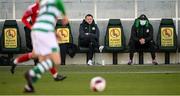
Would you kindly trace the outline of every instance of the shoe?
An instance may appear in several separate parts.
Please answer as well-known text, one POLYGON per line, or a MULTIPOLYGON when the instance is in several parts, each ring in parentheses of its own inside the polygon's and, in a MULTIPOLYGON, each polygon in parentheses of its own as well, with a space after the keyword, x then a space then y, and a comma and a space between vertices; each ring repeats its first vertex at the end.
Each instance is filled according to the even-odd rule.
POLYGON ((32 84, 32 78, 29 73, 29 72, 28 70, 25 74, 25 78, 28 84, 24 87, 24 92, 29 93, 35 92, 34 89, 33 85, 32 84))
POLYGON ((14 60, 10 61, 12 62, 11 65, 12 63, 10 71, 13 75, 15 73, 16 63, 15 65, 14 60))
POLYGON ((151 62, 155 65, 157 65, 159 64, 155 61, 151 62))
POLYGON ((128 65, 131 65, 132 64, 132 60, 131 59, 128 63, 128 65))
POLYGON ((88 61, 87 65, 92 66, 93 64, 92 65, 92 60, 88 60, 88 61))
POLYGON ((57 77, 53 79, 56 81, 62 81, 68 77, 61 75, 57 75, 57 77))
POLYGON ((27 85, 25 85, 24 89, 24 93, 31 93, 35 92, 33 86, 27 85))

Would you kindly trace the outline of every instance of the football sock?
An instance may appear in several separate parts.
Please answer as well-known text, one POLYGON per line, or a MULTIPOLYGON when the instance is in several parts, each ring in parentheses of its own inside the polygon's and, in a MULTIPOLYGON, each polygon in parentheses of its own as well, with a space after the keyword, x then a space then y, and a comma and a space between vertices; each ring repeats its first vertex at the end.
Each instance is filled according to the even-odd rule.
POLYGON ((23 54, 15 59, 14 62, 14 64, 16 64, 24 62, 30 60, 32 57, 32 52, 24 54, 23 54))
POLYGON ((32 78, 32 82, 34 83, 39 79, 40 79, 42 74, 47 71, 53 67, 53 64, 51 60, 49 59, 48 59, 44 61, 40 63, 39 63, 29 71, 29 73, 32 78))
POLYGON ((58 74, 57 69, 54 67, 53 67, 49 69, 50 71, 53 76, 53 78, 56 78, 58 74))

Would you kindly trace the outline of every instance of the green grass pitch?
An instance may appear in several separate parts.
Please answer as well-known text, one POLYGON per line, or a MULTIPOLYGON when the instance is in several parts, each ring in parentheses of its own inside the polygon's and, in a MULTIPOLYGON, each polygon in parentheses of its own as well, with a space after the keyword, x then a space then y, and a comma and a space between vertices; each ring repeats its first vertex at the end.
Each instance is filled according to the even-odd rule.
MULTIPOLYGON (((49 72, 45 73, 41 79, 34 85, 36 90, 36 92, 30 95, 83 95, 138 95, 136 96, 143 95, 168 95, 166 96, 175 95, 180 95, 180 64, 175 64, 177 65, 157 65, 159 66, 151 65, 134 65, 130 66, 126 65, 118 65, 96 66, 75 65, 71 65, 61 66, 59 69, 59 73, 62 74, 67 75, 68 78, 63 81, 57 82, 55 82, 49 72), (95 92, 91 91, 89 87, 89 83, 92 77, 96 77, 94 76, 101 76, 105 78, 107 82, 107 86, 104 92, 95 92)), ((25 80, 23 76, 24 72, 33 67, 31 66, 18 66, 16 70, 16 72, 13 76, 9 71, 10 67, 6 66, 8 67, 0 67, 0 95, 28 95, 30 94, 24 93, 23 94, 23 89, 25 82, 25 80)))

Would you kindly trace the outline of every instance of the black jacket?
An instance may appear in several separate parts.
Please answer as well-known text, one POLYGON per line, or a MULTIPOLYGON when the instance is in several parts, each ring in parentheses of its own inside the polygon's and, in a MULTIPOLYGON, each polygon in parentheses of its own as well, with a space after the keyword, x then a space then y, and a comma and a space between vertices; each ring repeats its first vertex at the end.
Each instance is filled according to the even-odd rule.
POLYGON ((94 37, 96 41, 99 42, 99 29, 97 25, 96 23, 95 25, 94 19, 92 23, 93 24, 88 24, 84 19, 83 21, 80 25, 79 32, 79 39, 81 40, 86 39, 88 35, 85 35, 85 33, 89 33, 89 36, 93 37, 93 39, 94 37))
POLYGON ((141 26, 139 23, 138 19, 136 19, 134 25, 132 27, 131 32, 130 43, 134 43, 137 42, 135 43, 139 42, 139 39, 144 38, 145 39, 145 43, 151 42, 155 42, 153 40, 153 29, 152 25, 148 22, 149 23, 144 26, 141 26))

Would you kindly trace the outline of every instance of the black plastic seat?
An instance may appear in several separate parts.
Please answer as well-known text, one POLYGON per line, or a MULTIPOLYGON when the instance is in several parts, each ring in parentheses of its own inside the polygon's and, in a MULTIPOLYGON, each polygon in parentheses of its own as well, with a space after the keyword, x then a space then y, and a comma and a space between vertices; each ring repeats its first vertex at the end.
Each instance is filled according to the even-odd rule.
POLYGON ((104 41, 104 47, 103 52, 109 52, 113 54, 113 64, 117 64, 117 53, 119 52, 123 52, 126 48, 125 37, 123 27, 121 23, 121 20, 119 19, 109 19, 108 25, 107 26, 106 33, 104 41))
POLYGON ((1 36, 1 43, 0 41, 1 45, 1 53, 7 54, 11 53, 10 54, 16 53, 20 53, 21 51, 21 42, 20 38, 21 39, 19 30, 18 25, 16 21, 17 20, 6 20, 4 23, 4 24, 1 36))
POLYGON ((60 49, 61 53, 60 51, 61 55, 61 59, 62 63, 60 64, 65 65, 66 54, 69 54, 69 48, 72 47, 73 43, 73 38, 70 25, 69 22, 67 25, 63 26, 61 22, 61 20, 60 18, 57 22, 56 27, 56 32, 57 34, 60 38, 60 40, 58 40, 59 45, 60 49))
POLYGON ((59 39, 59 44, 61 45, 62 44, 69 43, 73 43, 73 38, 71 30, 71 27, 69 23, 67 25, 63 26, 61 22, 61 19, 60 19, 57 21, 56 28, 55 27, 57 34, 61 37, 62 37, 60 41, 59 39))
POLYGON ((176 52, 177 48, 177 36, 175 27, 174 23, 172 19, 162 19, 160 25, 159 24, 159 29, 157 37, 157 41, 158 51, 163 52, 165 52, 165 64, 170 64, 170 52, 176 52))
POLYGON ((111 52, 119 52, 124 51, 126 47, 125 43, 125 39, 123 27, 121 23, 121 20, 119 19, 109 19, 109 21, 107 27, 105 38, 104 43, 105 47, 104 51, 111 52))
POLYGON ((21 44, 21 38, 18 25, 16 21, 17 20, 5 20, 1 33, 0 38, 0 53, 2 54, 6 54, 9 56, 5 57, 4 56, 0 57, 1 58, 7 59, 5 60, 4 60, 6 64, 4 65, 9 65, 12 59, 14 54, 17 54, 22 53, 23 49, 22 51, 21 44))
POLYGON ((162 19, 160 25, 159 24, 159 29, 157 37, 157 43, 158 49, 159 51, 172 52, 176 52, 177 48, 177 36, 175 26, 172 19, 162 19))

